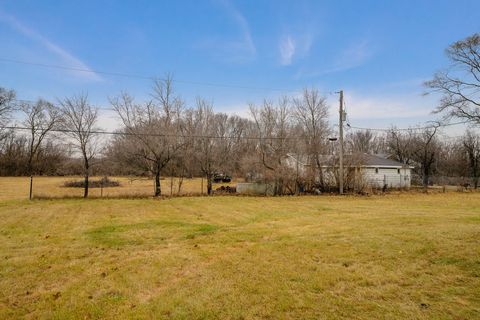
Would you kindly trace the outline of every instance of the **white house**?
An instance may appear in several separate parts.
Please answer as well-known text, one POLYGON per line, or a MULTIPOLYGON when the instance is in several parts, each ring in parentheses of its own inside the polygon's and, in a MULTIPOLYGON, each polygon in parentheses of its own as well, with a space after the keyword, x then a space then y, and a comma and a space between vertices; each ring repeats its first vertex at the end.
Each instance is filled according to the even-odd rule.
POLYGON ((411 170, 414 168, 394 160, 384 158, 379 156, 366 154, 362 154, 360 158, 359 168, 363 176, 371 186, 380 187, 386 185, 391 188, 409 188, 411 185, 411 170))
MULTIPOLYGON (((414 168, 394 160, 388 159, 379 155, 373 155, 362 153, 363 154, 347 155, 344 156, 344 164, 345 172, 349 171, 354 173, 356 177, 361 177, 366 180, 367 184, 373 187, 381 188, 385 185, 390 188, 409 188, 411 185, 411 170, 414 168)), ((335 179, 334 177, 335 173, 338 168, 338 157, 334 156, 322 156, 320 161, 322 165, 323 176, 334 183, 335 179)), ((290 167, 296 170, 300 176, 304 175, 309 169, 308 161, 302 156, 298 156, 293 154, 289 154, 285 162, 290 167)))

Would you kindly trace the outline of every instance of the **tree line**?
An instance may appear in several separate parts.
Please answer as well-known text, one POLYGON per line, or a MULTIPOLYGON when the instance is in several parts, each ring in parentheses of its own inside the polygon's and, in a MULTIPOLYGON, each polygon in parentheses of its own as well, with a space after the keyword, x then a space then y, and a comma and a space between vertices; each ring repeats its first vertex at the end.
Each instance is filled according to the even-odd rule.
MULTIPOLYGON (((152 177, 155 183, 154 196, 162 195, 161 180, 164 176, 190 177, 201 176, 206 178, 208 194, 212 193, 214 176, 218 173, 228 173, 253 181, 267 182, 275 186, 274 194, 295 193, 298 187, 324 190, 331 187, 325 180, 322 168, 326 163, 326 156, 337 153, 338 142, 332 142, 334 131, 329 119, 327 99, 315 88, 306 88, 297 96, 283 96, 275 101, 266 99, 260 104, 248 104, 250 117, 246 118, 214 111, 213 102, 198 97, 193 106, 188 106, 175 89, 170 75, 153 83, 151 97, 148 101, 139 101, 125 91, 108 100, 120 120, 121 128, 107 139, 100 131, 98 120, 99 109, 92 105, 85 94, 60 99, 55 103, 40 99, 35 102, 18 101, 13 90, 0 88, 0 175, 29 175, 32 181, 34 175, 60 175, 83 174, 85 182, 84 197, 88 196, 89 176, 93 174, 144 175, 152 177), (22 117, 21 130, 11 128, 12 119, 22 117), (301 176, 293 163, 301 163, 306 170, 301 176)), ((478 187, 480 172, 480 136, 473 130, 467 130, 464 135, 455 139, 442 139, 440 123, 427 126, 404 129, 392 128, 384 132, 368 130, 356 130, 346 133, 345 150, 350 154, 364 153, 381 154, 407 165, 414 166, 423 186, 432 183, 432 176, 462 177, 470 179, 473 186, 478 187)), ((480 36, 476 34, 453 44, 446 50, 452 64, 449 70, 436 73, 433 79, 425 84, 429 92, 439 92, 442 97, 436 111, 446 119, 458 118, 480 125, 478 90, 480 86, 480 36)))

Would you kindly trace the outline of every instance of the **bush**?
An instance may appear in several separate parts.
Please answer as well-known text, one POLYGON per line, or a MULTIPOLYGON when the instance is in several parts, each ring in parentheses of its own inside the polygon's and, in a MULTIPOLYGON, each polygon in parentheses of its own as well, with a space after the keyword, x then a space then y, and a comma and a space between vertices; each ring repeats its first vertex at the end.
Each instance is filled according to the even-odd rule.
MULTIPOLYGON (((121 185, 118 181, 112 180, 107 177, 104 177, 98 180, 89 180, 89 188, 114 187, 117 187, 121 185)), ((84 188, 85 184, 84 180, 74 180, 70 181, 66 181, 64 184, 64 187, 80 188, 84 188)))

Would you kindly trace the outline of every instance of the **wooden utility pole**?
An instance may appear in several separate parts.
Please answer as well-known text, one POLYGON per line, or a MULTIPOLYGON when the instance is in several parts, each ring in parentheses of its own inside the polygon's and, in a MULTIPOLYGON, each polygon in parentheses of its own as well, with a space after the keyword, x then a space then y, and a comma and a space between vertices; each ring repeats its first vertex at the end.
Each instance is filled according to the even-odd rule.
POLYGON ((339 150, 339 193, 343 195, 344 189, 344 182, 343 180, 344 176, 343 155, 344 151, 343 134, 343 123, 344 119, 343 102, 343 90, 340 90, 339 95, 339 145, 340 143, 339 150))

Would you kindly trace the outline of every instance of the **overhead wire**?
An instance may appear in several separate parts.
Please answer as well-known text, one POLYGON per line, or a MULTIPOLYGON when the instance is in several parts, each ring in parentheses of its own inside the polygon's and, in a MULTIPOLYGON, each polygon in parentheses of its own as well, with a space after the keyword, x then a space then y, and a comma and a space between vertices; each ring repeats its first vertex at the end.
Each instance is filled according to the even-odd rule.
POLYGON ((349 123, 347 123, 347 126, 352 129, 362 130, 379 131, 388 132, 393 130, 398 131, 410 131, 426 129, 431 129, 437 127, 444 127, 453 126, 457 125, 470 123, 472 121, 462 121, 458 122, 450 123, 443 124, 441 123, 437 125, 433 125, 417 127, 411 126, 413 127, 405 128, 398 128, 394 127, 390 128, 375 128, 363 127, 353 126, 349 123))
MULTIPOLYGON (((393 130, 398 131, 413 131, 418 130, 429 129, 437 127, 444 127, 453 126, 457 125, 470 123, 472 121, 462 121, 450 123, 439 123, 436 125, 431 125, 418 127, 398 128, 394 127, 390 128, 381 128, 363 127, 355 126, 351 125, 351 121, 347 111, 347 105, 344 100, 344 110, 346 113, 346 119, 345 121, 347 125, 347 129, 364 130, 385 132, 389 132, 393 130)), ((35 101, 26 99, 13 99, 12 101, 22 102, 27 103, 35 103, 35 101)), ((98 107, 95 109, 106 111, 117 111, 113 108, 106 108, 98 107)), ((115 133, 103 132, 98 133, 114 134, 115 133)), ((115 117, 111 116, 108 118, 113 118, 118 119, 115 117)), ((11 129, 20 128, 16 127, 11 127, 11 129)))
MULTIPOLYGON (((173 134, 151 133, 139 132, 127 132, 117 131, 95 130, 88 131, 88 132, 92 134, 126 136, 162 137, 181 138, 206 139, 232 139, 255 140, 294 140, 299 138, 297 137, 270 137, 248 136, 227 136, 211 135, 207 135, 173 134)), ((67 133, 87 133, 87 131, 82 130, 65 129, 59 128, 49 130, 50 132, 67 133)), ((0 129, 13 130, 27 130, 29 131, 33 128, 29 127, 17 126, 0 126, 0 129)))
POLYGON ((355 126, 351 125, 350 119, 346 107, 346 102, 344 99, 344 111, 347 112, 346 119, 346 124, 349 129, 364 130, 374 131, 389 132, 393 130, 398 131, 410 131, 427 129, 431 129, 437 127, 445 127, 458 125, 463 124, 471 123, 472 121, 468 120, 450 123, 443 123, 440 121, 427 121, 430 122, 435 122, 437 125, 417 126, 411 126, 407 128, 398 128, 394 127, 390 128, 377 128, 363 127, 355 126))
MULTIPOLYGON (((33 104, 37 102, 37 101, 26 99, 18 99, 14 98, 16 99, 11 99, 11 101, 16 102, 25 103, 29 103, 33 104)), ((106 111, 117 111, 113 108, 97 107, 94 108, 96 109, 106 111)), ((57 107, 59 107, 58 103, 53 103, 50 101, 48 102, 57 107)))
MULTIPOLYGON (((83 68, 73 67, 27 61, 0 57, 0 62, 11 63, 35 66, 56 69, 73 71, 98 74, 119 77, 132 78, 155 81, 158 80, 162 80, 162 77, 152 76, 147 76, 138 74, 119 72, 114 72, 83 68)), ((184 84, 206 86, 215 87, 232 88, 254 90, 270 91, 285 92, 283 93, 292 92, 298 92, 298 90, 274 88, 270 87, 262 87, 232 84, 208 82, 184 80, 182 79, 171 79, 172 82, 184 84)), ((320 93, 330 95, 334 93, 333 91, 324 91, 320 93)))

